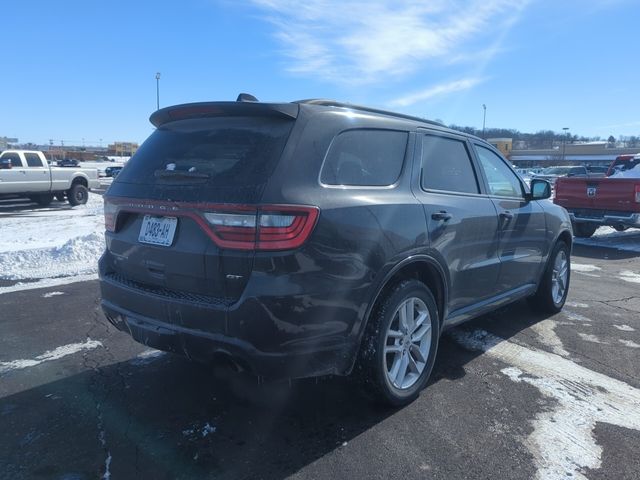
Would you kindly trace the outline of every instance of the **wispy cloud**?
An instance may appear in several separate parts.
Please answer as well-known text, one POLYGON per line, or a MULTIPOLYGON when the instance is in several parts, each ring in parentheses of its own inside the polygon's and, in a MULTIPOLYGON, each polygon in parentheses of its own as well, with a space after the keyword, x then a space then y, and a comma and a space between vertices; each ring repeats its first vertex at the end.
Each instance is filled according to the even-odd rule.
POLYGON ((372 1, 307 0, 303 3, 293 0, 252 0, 265 12, 265 16, 275 27, 277 37, 282 43, 284 53, 290 60, 287 70, 341 84, 381 83, 391 78, 402 78, 433 62, 445 65, 462 61, 475 62, 477 52, 484 62, 502 49, 492 38, 503 28, 508 28, 518 19, 529 0, 388 0, 372 1))
POLYGON ((482 78, 466 78, 436 85, 423 90, 406 95, 388 102, 389 106, 396 107, 406 107, 414 104, 423 101, 448 94, 469 89, 486 80, 482 78))

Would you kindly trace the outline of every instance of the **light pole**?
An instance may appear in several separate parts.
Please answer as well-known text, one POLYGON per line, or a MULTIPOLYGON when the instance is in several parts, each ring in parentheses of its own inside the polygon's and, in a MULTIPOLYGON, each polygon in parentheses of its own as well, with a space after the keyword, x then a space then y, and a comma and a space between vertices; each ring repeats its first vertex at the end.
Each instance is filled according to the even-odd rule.
POLYGON ((569 128, 570 127, 564 127, 562 128, 565 134, 563 138, 563 148, 562 155, 563 165, 566 161, 566 154, 565 154, 567 135, 569 128))
POLYGON ((160 72, 157 72, 155 76, 156 80, 157 107, 157 110, 159 110, 159 82, 161 74, 160 72))
POLYGON ((486 116, 486 104, 482 104, 483 110, 483 122, 482 137, 484 140, 485 136, 485 132, 486 116))

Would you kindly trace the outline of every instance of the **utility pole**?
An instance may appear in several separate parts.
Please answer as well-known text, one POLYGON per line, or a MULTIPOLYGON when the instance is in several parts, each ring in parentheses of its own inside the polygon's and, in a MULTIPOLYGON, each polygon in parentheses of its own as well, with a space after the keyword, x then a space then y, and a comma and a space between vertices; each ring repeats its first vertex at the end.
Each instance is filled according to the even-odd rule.
POLYGON ((157 110, 159 110, 159 82, 161 74, 160 72, 157 72, 155 76, 156 80, 157 107, 157 110))
POLYGON ((569 128, 570 127, 564 127, 562 128, 565 134, 563 138, 563 146, 562 155, 563 165, 566 161, 566 145, 567 135, 569 128))
POLYGON ((482 138, 485 139, 485 133, 486 115, 486 104, 482 104, 483 110, 483 123, 482 134, 482 138))

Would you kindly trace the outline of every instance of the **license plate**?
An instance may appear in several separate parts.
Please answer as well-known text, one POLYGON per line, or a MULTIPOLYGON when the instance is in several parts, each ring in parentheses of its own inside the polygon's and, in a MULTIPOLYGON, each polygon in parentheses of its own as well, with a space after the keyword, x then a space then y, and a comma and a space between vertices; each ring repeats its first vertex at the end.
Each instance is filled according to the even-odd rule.
POLYGON ((149 215, 145 215, 142 222, 138 240, 142 243, 164 246, 169 246, 172 244, 177 224, 177 217, 158 217, 149 215))

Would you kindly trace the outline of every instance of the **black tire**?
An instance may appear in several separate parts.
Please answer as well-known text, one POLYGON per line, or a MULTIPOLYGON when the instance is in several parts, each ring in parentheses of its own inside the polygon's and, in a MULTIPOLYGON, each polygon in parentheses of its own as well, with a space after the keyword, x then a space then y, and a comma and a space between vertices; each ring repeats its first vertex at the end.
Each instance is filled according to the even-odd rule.
POLYGON ((56 192, 54 195, 56 200, 60 201, 61 202, 65 201, 65 196, 64 192, 56 192))
POLYGON ((589 238, 594 234, 598 227, 599 226, 591 223, 579 222, 573 223, 574 236, 580 238, 589 238))
POLYGON ((396 407, 405 405, 415 400, 428 381, 434 364, 439 340, 440 324, 437 306, 433 296, 430 291, 423 283, 416 280, 406 280, 398 284, 379 301, 368 323, 360 349, 356 372, 365 387, 375 398, 383 403, 396 407), (423 333, 424 346, 430 348, 425 362, 420 362, 412 348, 416 346, 411 333, 406 333, 407 337, 403 340, 399 338, 391 340, 387 335, 392 326, 399 325, 400 319, 398 309, 410 299, 418 299, 412 311, 419 313, 426 306, 429 318, 424 321, 423 325, 430 324, 430 338, 423 333), (401 378, 409 384, 403 388, 398 388, 390 378, 398 361, 401 366, 403 361, 410 362, 417 369, 424 365, 421 372, 410 372, 411 368, 407 362, 404 370, 408 373, 401 378), (393 353, 385 353, 385 346, 407 350, 393 353))
POLYGON ((563 241, 558 241, 554 247, 550 255, 544 272, 541 281, 535 294, 529 298, 529 303, 532 308, 543 313, 555 314, 562 310, 568 294, 570 283, 571 270, 570 265, 570 254, 568 245, 563 241), (558 272, 556 271, 557 261, 558 257, 563 255, 566 260, 566 280, 563 293, 560 298, 556 298, 556 294, 554 291, 554 276, 557 277, 558 272))
POLYGON ((38 203, 38 205, 45 207, 50 205, 53 200, 53 194, 41 194, 30 198, 38 203))
POLYGON ((70 189, 67 196, 70 205, 75 206, 87 203, 88 197, 88 189, 83 185, 76 183, 70 189))

